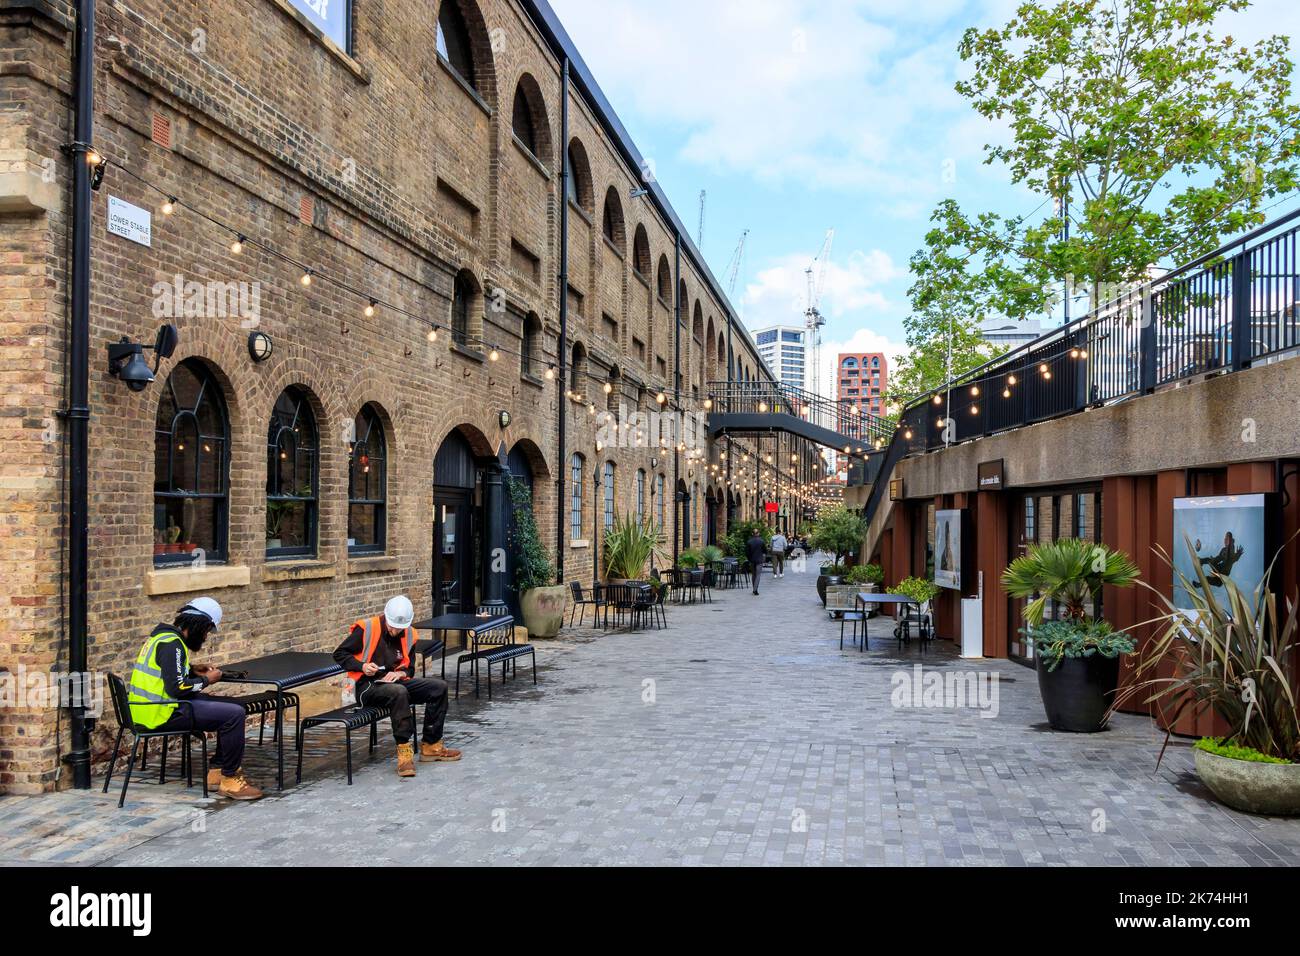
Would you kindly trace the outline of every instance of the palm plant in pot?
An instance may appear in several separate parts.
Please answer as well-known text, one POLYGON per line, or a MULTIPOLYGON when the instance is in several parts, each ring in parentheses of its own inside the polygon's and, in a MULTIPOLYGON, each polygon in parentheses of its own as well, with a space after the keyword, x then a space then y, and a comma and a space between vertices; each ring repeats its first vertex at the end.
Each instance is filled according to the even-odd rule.
POLYGON ((808 542, 812 549, 834 555, 833 564, 821 566, 816 586, 823 605, 826 606, 826 590, 829 585, 841 583, 841 579, 846 570, 844 565, 847 558, 861 547, 868 526, 859 513, 841 505, 836 505, 822 513, 814 525, 808 542))
POLYGON ((1058 731, 1095 733, 1105 727, 1110 699, 1118 686, 1120 655, 1131 653, 1136 645, 1128 635, 1114 630, 1106 621, 1090 619, 1088 608, 1095 602, 1104 586, 1129 587, 1136 583, 1141 572, 1129 556, 1100 544, 1076 539, 1063 539, 1030 547, 1027 554, 1014 560, 1003 573, 1002 583, 1009 596, 1030 600, 1023 613, 1027 637, 1033 642, 1040 690, 1050 725, 1058 731), (1047 623, 1043 622, 1048 601, 1057 603, 1064 616, 1047 623))
POLYGON ((1154 589, 1162 609, 1153 638, 1144 647, 1132 681, 1116 699, 1115 708, 1134 700, 1157 709, 1169 729, 1184 715, 1215 714, 1229 730, 1223 737, 1202 739, 1194 749, 1197 774, 1218 799, 1237 810, 1268 815, 1300 815, 1300 716, 1295 689, 1300 686, 1300 632, 1295 601, 1282 613, 1275 593, 1268 589, 1272 567, 1252 593, 1245 592, 1229 575, 1220 575, 1214 587, 1190 543, 1195 581, 1175 567, 1176 594, 1185 595, 1191 608, 1180 608, 1154 589))
POLYGON ((606 580, 611 583, 624 583, 630 580, 643 581, 658 539, 658 529, 648 521, 642 523, 629 515, 615 515, 613 524, 604 534, 606 580))
POLYGON ((513 478, 507 478, 507 490, 514 509, 511 542, 516 564, 514 585, 519 595, 519 606, 530 637, 548 638, 557 636, 562 627, 568 594, 563 585, 556 585, 556 569, 542 542, 532 509, 531 492, 527 485, 513 478))

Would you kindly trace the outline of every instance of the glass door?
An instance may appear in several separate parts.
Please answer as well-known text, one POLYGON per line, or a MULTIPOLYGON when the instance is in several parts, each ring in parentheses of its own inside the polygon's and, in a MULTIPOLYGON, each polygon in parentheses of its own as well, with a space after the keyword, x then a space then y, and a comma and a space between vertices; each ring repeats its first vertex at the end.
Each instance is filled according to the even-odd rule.
POLYGON ((433 603, 435 616, 450 613, 472 613, 476 610, 475 535, 472 495, 469 491, 440 489, 435 492, 435 517, 433 533, 434 558, 433 563, 433 603))

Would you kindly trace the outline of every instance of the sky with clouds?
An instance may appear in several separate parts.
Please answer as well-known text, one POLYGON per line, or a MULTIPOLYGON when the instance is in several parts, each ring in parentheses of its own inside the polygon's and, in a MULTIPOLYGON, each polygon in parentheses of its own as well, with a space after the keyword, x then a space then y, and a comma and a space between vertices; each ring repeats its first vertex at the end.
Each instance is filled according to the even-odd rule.
MULTIPOLYGON (((743 230, 750 231, 733 301, 749 327, 801 320, 806 298, 805 270, 820 250, 828 228, 836 230, 822 304, 824 368, 838 351, 904 351, 901 321, 907 313, 908 260, 921 244, 930 212, 940 200, 953 197, 965 207, 1020 215, 1037 207, 1040 199, 1009 183, 1002 169, 983 165, 984 145, 1005 138, 1005 130, 979 117, 952 88, 965 69, 956 49, 965 28, 1001 26, 1014 14, 1015 0, 553 0, 552 5, 683 220, 695 232, 701 189, 707 192, 702 249, 714 273, 723 279, 743 230)), ((1300 4, 1295 0, 1257 0, 1248 11, 1233 16, 1224 29, 1244 41, 1277 32, 1300 38, 1300 4)))

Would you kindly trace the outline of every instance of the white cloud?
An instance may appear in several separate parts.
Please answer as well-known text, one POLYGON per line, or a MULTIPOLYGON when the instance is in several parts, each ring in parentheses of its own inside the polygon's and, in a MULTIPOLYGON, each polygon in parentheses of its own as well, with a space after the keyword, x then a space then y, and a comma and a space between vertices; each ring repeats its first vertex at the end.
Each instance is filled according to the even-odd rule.
POLYGON ((554 0, 553 4, 611 99, 646 120, 680 130, 682 158, 719 173, 740 172, 763 184, 795 183, 812 188, 847 189, 926 203, 946 190, 941 163, 957 149, 959 159, 976 158, 982 138, 965 136, 950 142, 944 134, 968 108, 952 88, 959 62, 954 52, 960 31, 940 24, 965 5, 955 0, 889 0, 885 5, 817 0, 663 0, 650 6, 615 0, 554 0))

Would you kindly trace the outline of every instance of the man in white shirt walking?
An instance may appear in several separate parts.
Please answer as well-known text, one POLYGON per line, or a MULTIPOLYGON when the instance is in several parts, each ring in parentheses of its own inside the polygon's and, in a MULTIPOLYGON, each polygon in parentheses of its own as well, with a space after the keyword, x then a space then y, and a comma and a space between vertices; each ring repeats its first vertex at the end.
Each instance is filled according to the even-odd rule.
POLYGON ((787 539, 782 532, 778 530, 771 540, 770 547, 773 565, 774 577, 779 578, 783 577, 784 571, 784 558, 788 545, 787 539))

